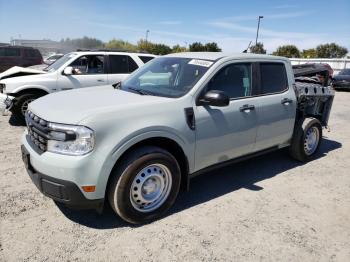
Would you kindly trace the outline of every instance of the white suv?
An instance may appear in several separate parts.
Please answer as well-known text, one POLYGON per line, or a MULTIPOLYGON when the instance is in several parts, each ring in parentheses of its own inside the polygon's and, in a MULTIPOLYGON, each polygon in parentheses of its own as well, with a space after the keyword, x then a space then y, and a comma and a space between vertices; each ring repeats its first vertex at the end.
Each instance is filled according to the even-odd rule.
MULTIPOLYGON (((23 67, 20 72, 5 76, 0 82, 0 93, 13 97, 12 103, 11 108, 12 113, 20 120, 24 120, 24 114, 28 107, 29 103, 38 98, 47 94, 59 91, 67 90, 85 87, 99 86, 113 84, 121 81, 126 78, 129 74, 156 56, 155 55, 138 53, 116 52, 108 50, 99 50, 97 51, 79 51, 66 54, 43 71, 35 70, 27 70, 23 67)), ((11 100, 7 99, 8 104, 11 100)))

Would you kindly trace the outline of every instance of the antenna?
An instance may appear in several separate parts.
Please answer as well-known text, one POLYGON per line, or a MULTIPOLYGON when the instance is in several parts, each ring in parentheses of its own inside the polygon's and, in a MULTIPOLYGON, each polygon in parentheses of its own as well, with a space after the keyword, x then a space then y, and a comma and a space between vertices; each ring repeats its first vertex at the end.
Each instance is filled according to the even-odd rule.
POLYGON ((252 42, 253 41, 250 41, 246 50, 243 51, 243 53, 247 53, 250 46, 252 42))

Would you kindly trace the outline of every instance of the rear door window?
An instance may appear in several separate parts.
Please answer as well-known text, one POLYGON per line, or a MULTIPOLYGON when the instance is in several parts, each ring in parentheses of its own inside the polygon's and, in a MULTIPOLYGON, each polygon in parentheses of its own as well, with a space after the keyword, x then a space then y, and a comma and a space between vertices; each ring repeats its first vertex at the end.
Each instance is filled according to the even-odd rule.
POLYGON ((20 53, 20 49, 18 48, 0 48, 0 56, 15 57, 17 57, 21 55, 20 53))
POLYGON ((278 93, 282 92, 288 88, 288 82, 287 75, 285 67, 283 63, 260 63, 260 94, 269 94, 278 93))
POLYGON ((138 67, 136 63, 130 56, 124 55, 109 55, 109 63, 110 67, 109 72, 111 74, 127 74, 132 72, 136 70, 138 67))

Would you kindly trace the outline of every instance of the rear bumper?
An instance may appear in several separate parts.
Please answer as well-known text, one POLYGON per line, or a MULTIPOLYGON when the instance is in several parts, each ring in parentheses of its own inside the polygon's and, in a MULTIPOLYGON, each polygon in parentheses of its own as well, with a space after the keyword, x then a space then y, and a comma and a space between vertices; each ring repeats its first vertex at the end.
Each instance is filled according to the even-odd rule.
POLYGON ((42 194, 54 200, 64 204, 72 208, 81 209, 92 209, 101 210, 103 207, 104 199, 87 199, 76 184, 70 181, 54 178, 44 174, 40 173, 34 169, 30 162, 30 157, 28 152, 22 144, 21 148, 22 154, 22 158, 26 168, 28 174, 33 182, 42 194))

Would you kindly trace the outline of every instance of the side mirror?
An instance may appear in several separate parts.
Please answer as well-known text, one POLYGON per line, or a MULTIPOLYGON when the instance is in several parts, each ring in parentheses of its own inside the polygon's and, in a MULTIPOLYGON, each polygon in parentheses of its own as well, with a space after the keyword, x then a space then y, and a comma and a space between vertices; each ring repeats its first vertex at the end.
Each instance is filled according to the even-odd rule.
POLYGON ((205 94, 202 99, 199 100, 200 104, 205 105, 215 106, 220 107, 224 107, 229 105, 230 101, 229 97, 228 96, 225 92, 217 90, 211 90, 206 93, 205 94))
POLYGON ((74 70, 73 67, 69 66, 65 68, 63 72, 63 74, 68 76, 69 75, 73 75, 74 74, 74 70))

